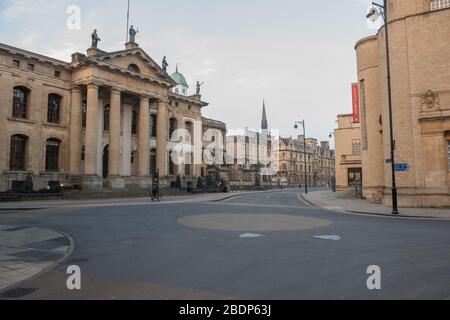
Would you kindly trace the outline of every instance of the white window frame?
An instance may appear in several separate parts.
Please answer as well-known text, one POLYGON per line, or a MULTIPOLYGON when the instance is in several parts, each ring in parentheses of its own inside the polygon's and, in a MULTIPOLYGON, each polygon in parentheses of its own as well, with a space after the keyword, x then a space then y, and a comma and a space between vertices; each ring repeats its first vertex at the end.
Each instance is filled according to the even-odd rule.
POLYGON ((441 10, 441 9, 450 8, 450 0, 431 0, 430 2, 430 6, 432 11, 441 10))

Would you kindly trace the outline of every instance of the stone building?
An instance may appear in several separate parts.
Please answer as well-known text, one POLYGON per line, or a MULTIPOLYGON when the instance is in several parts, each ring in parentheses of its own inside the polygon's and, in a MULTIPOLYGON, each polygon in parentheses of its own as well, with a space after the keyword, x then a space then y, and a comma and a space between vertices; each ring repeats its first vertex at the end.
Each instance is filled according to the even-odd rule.
POLYGON ((360 123, 354 121, 353 114, 345 114, 341 115, 338 115, 338 128, 334 130, 336 161, 336 190, 344 190, 352 187, 356 183, 362 183, 362 169, 361 146, 361 132, 360 123))
MULTIPOLYGON (((391 65, 393 120, 396 162, 401 169, 396 174, 398 188, 399 206, 432 207, 450 206, 450 40, 450 0, 388 0, 391 65)), ((386 51, 385 44, 385 31, 382 27, 376 35, 358 41, 356 46, 361 115, 361 131, 363 178, 363 194, 368 200, 377 201, 381 200, 388 205, 392 204, 391 185, 391 167, 388 104, 386 51)))
MULTIPOLYGON (((242 134, 227 136, 234 144, 235 163, 229 168, 230 184, 234 186, 271 188, 269 187, 298 187, 304 184, 305 179, 304 162, 304 137, 299 135, 298 139, 276 137, 273 131, 269 130, 265 103, 263 103, 261 130, 257 131, 245 129, 242 134), (237 148, 239 140, 243 152, 238 155, 237 148), (273 168, 264 172, 272 171, 270 175, 262 175, 263 169, 273 168), (261 156, 267 152, 267 158, 272 162, 268 163, 261 156)), ((334 152, 330 149, 329 141, 322 141, 319 146, 317 139, 306 138, 306 163, 308 186, 329 186, 335 173, 335 165, 334 152)))
POLYGON ((309 186, 326 186, 330 185, 335 173, 335 162, 334 151, 330 149, 329 141, 322 141, 319 146, 317 139, 311 138, 306 139, 306 181, 305 178, 305 161, 304 136, 302 135, 297 138, 284 138, 280 139, 279 154, 279 166, 278 179, 288 187, 298 187, 307 181, 309 186))
MULTIPOLYGON (((135 187, 148 188, 153 175, 159 172, 163 185, 169 185, 178 174, 192 180, 201 175, 202 164, 177 166, 171 160, 170 148, 178 142, 171 139, 174 130, 184 128, 192 135, 182 141, 191 145, 204 131, 202 109, 209 104, 202 101, 200 94, 188 95, 186 79, 177 71, 170 77, 165 70, 167 66, 161 67, 135 42, 129 42, 123 50, 107 53, 94 46, 87 50, 87 54, 73 53, 71 62, 65 62, 0 43, 0 173, 2 192, 22 187, 31 180, 32 190, 46 189, 51 184, 76 185, 86 190, 117 189, 135 187)), ((202 148, 201 144, 193 148, 202 148)))

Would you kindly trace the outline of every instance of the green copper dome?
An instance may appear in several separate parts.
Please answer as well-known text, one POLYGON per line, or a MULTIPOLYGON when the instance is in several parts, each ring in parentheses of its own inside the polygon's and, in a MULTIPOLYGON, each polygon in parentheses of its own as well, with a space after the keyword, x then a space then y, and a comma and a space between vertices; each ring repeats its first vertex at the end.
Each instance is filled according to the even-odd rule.
POLYGON ((171 75, 171 77, 177 84, 182 85, 188 87, 187 81, 186 80, 183 74, 179 73, 177 68, 176 72, 171 75))

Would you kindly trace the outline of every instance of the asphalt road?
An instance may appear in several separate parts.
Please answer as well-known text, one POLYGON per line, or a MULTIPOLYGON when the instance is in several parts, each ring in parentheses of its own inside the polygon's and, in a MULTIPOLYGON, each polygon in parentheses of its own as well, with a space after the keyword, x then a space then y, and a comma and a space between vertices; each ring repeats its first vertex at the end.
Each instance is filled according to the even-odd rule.
POLYGON ((262 193, 243 196, 220 202, 143 204, 129 206, 81 207, 21 212, 7 212, 0 214, 0 224, 49 228, 65 232, 75 239, 76 245, 73 255, 63 265, 20 286, 38 289, 25 299, 417 299, 450 299, 450 221, 399 219, 353 215, 330 212, 301 203, 298 198, 299 191, 289 190, 284 192, 262 193), (69 265, 79 265, 82 273, 82 290, 71 291, 66 288, 66 270, 69 265), (368 290, 367 285, 367 268, 374 264, 381 268, 381 290, 368 290), (334 236, 325 239, 316 236, 334 236))

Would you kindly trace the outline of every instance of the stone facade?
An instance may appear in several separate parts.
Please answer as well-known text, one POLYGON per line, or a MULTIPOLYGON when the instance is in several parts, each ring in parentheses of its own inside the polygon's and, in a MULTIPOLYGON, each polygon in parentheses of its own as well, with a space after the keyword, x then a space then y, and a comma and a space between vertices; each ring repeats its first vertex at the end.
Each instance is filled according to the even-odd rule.
MULTIPOLYGON (((392 88, 393 124, 394 130, 396 163, 405 164, 409 170, 396 172, 398 188, 399 205, 405 207, 435 207, 450 206, 450 167, 449 163, 450 129, 450 53, 450 42, 448 38, 450 31, 450 4, 433 0, 388 0, 392 88)), ((365 197, 371 200, 382 200, 385 205, 391 205, 391 182, 389 120, 388 107, 386 50, 384 28, 381 28, 376 36, 360 40, 356 45, 362 121, 361 139, 363 143, 362 161, 363 165, 363 184, 365 197)))
MULTIPOLYGON (((305 184, 305 162, 304 137, 300 135, 297 139, 291 138, 286 138, 280 139, 279 156, 279 172, 277 177, 279 182, 283 185, 289 187, 298 187, 305 184)), ((319 146, 317 139, 311 138, 306 138, 306 176, 309 186, 330 186, 335 175, 335 160, 334 151, 330 149, 329 141, 322 141, 319 146)))
POLYGON ((342 115, 338 115, 338 128, 334 131, 336 160, 336 190, 344 190, 352 187, 353 183, 361 182, 362 174, 361 140, 361 127, 359 122, 353 122, 353 114, 346 114, 342 115))
POLYGON ((202 123, 202 108, 209 105, 201 100, 201 95, 176 94, 173 89, 179 85, 149 56, 135 43, 127 43, 124 51, 105 52, 95 48, 88 49, 87 54, 74 53, 71 62, 64 62, 0 43, 0 159, 0 172, 2 191, 8 191, 27 179, 33 179, 32 190, 46 189, 49 183, 79 186, 86 190, 136 188, 148 188, 155 173, 159 172, 163 185, 168 185, 179 175, 194 181, 201 173, 201 165, 183 166, 171 166, 169 150, 178 141, 172 141, 171 132, 175 129, 188 129, 194 142, 206 130, 202 123))

